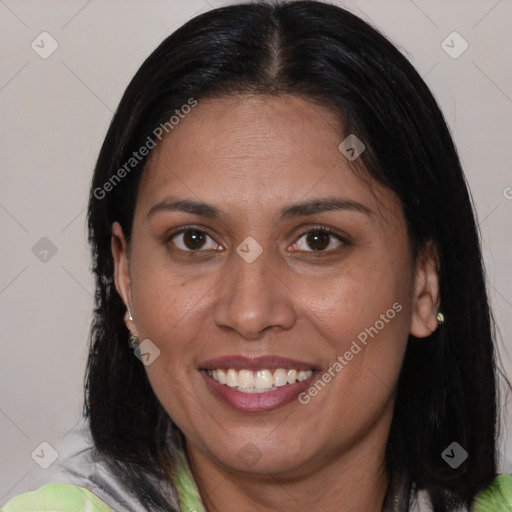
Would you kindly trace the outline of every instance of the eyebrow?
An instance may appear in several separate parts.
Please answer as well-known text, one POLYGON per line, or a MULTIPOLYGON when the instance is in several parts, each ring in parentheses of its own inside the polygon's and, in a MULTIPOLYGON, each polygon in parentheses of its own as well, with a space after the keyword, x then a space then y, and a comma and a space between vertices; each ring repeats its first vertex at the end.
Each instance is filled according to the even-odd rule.
POLYGON ((297 216, 307 216, 329 211, 346 210, 359 212, 369 216, 373 214, 372 210, 366 206, 358 202, 342 198, 331 197, 329 198, 314 199, 290 205, 282 210, 280 216, 281 220, 297 216))
POLYGON ((159 212, 168 211, 180 211, 210 218, 219 218, 224 216, 223 212, 219 209, 211 204, 187 199, 183 199, 165 198, 150 209, 146 217, 150 217, 159 212))
MULTIPOLYGON (((342 198, 332 197, 327 198, 313 199, 296 203, 283 208, 280 213, 279 217, 282 221, 293 217, 310 216, 319 213, 340 210, 346 210, 358 212, 370 216, 374 213, 372 210, 366 206, 358 202, 342 198)), ((167 198, 154 205, 149 211, 147 216, 150 217, 159 212, 170 211, 181 211, 200 216, 216 219, 227 216, 224 212, 212 204, 188 199, 181 199, 167 198)))

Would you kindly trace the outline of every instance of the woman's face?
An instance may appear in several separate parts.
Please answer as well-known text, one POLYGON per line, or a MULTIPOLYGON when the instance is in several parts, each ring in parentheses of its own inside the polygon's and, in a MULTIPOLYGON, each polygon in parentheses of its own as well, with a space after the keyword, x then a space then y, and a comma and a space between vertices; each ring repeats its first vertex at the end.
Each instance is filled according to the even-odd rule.
POLYGON ((145 343, 149 365, 145 367, 152 386, 164 408, 186 436, 189 448, 230 470, 292 475, 311 470, 337 454, 348 453, 363 443, 381 454, 387 437, 397 381, 409 333, 426 337, 425 322, 432 321, 432 263, 414 264, 400 202, 388 191, 351 170, 351 163, 338 147, 345 138, 333 112, 298 97, 237 96, 232 98, 200 101, 152 154, 141 179, 129 249, 118 223, 114 224, 113 246, 118 290, 134 315, 128 325, 145 343))

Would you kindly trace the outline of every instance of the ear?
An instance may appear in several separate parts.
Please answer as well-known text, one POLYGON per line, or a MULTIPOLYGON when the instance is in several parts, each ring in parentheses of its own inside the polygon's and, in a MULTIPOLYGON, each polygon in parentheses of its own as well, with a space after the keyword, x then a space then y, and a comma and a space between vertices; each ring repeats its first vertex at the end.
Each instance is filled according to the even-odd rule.
POLYGON ((432 241, 428 241, 423 247, 418 255, 415 269, 412 320, 410 333, 417 338, 423 338, 432 334, 438 327, 438 321, 436 317, 436 313, 440 303, 439 268, 439 263, 437 249, 432 241))
POLYGON ((124 318, 126 326, 132 334, 137 334, 133 320, 130 320, 128 309, 133 312, 131 297, 131 281, 129 263, 129 252, 128 245, 121 226, 118 222, 113 222, 112 229, 111 247, 114 263, 114 280, 117 291, 121 297, 127 308, 127 311, 124 318))

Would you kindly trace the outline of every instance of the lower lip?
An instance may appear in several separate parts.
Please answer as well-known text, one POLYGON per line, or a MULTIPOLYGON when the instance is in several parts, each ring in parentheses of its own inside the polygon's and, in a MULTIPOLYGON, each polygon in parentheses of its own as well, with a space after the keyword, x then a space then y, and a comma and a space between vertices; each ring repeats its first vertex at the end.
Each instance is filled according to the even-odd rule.
POLYGON ((205 370, 200 372, 208 387, 213 393, 217 397, 229 405, 235 410, 241 412, 263 412, 275 410, 288 404, 297 398, 301 392, 305 390, 316 377, 316 372, 309 378, 301 382, 290 384, 280 387, 275 390, 262 393, 244 393, 216 381, 206 373, 205 370))

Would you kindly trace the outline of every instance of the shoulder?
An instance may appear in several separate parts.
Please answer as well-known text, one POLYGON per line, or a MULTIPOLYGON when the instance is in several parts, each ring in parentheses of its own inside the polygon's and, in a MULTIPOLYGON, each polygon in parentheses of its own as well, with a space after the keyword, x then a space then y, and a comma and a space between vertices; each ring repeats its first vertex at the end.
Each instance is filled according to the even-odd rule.
POLYGON ((501 474, 496 477, 489 486, 478 494, 472 507, 471 512, 512 512, 512 475, 508 474, 501 474))
POLYGON ((68 484, 47 484, 35 491, 22 494, 11 499, 4 507, 0 508, 0 512, 81 512, 89 510, 93 510, 96 512, 114 512, 114 510, 107 505, 86 488, 68 484))

